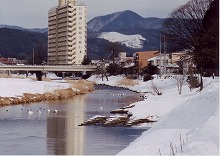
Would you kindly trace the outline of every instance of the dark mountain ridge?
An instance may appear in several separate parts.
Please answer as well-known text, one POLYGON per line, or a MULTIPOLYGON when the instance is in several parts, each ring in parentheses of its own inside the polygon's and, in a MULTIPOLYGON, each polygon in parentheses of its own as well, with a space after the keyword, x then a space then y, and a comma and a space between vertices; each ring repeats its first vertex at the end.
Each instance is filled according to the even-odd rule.
POLYGON ((24 30, 30 31, 43 33, 47 33, 48 29, 46 28, 34 28, 30 29, 17 26, 11 25, 0 25, 0 28, 7 28, 11 29, 24 30))
POLYGON ((44 51, 45 51, 43 55, 46 56, 46 50, 45 52, 47 45, 47 34, 43 33, 35 32, 31 31, 14 29, 6 28, 0 28, 0 55, 4 57, 15 57, 19 59, 27 59, 31 58, 33 50, 33 48, 35 48, 40 45, 44 47, 44 51))
POLYGON ((160 29, 164 20, 164 19, 152 17, 148 18, 144 18, 139 15, 136 13, 129 10, 124 11, 111 14, 105 16, 101 16, 93 18, 93 19, 88 22, 88 31, 91 32, 110 32, 114 30, 121 31, 119 30, 128 29, 160 29))

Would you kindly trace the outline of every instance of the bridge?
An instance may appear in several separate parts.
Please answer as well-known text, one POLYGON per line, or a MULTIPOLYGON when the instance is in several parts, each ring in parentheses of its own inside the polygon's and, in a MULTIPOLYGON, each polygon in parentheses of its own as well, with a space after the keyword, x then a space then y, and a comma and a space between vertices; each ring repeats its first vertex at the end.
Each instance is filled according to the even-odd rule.
POLYGON ((64 65, 0 65, 0 71, 27 71, 25 72, 32 71, 36 73, 37 80, 38 79, 40 82, 42 79, 42 73, 47 72, 72 72, 76 71, 87 72, 93 72, 95 71, 97 67, 96 66, 88 65, 77 65, 73 66, 69 65, 70 66, 64 65))

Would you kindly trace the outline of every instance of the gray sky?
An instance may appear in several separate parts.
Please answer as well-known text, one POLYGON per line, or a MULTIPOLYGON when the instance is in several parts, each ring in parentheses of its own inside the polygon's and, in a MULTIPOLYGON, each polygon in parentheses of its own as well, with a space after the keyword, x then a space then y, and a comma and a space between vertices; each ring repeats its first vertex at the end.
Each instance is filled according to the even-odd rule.
MULTIPOLYGON (((170 12, 177 7, 184 4, 190 0, 77 0, 78 4, 82 3, 87 5, 88 11, 88 21, 97 16, 101 16, 115 12, 127 10, 133 11, 137 13, 143 17, 156 17, 163 18, 167 17, 170 12)), ((58 5, 58 0, 0 0, 0 24, 14 25, 23 27, 28 28, 43 28, 47 27, 47 18, 48 10, 53 7, 58 5)))

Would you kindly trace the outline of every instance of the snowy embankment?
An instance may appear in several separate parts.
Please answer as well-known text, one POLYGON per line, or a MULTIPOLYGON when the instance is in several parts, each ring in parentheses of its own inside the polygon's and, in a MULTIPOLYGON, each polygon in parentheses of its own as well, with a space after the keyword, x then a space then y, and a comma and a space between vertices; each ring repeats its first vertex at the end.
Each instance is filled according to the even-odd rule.
POLYGON ((67 99, 79 94, 84 94, 94 89, 92 84, 86 81, 81 80, 75 81, 67 81, 63 80, 53 81, 37 81, 32 79, 26 78, 25 78, 21 76, 20 78, 0 78, 0 106, 7 105, 19 104, 26 103, 42 101, 48 100, 67 99))
POLYGON ((125 47, 139 49, 143 47, 143 44, 146 39, 140 35, 139 34, 131 35, 126 35, 116 32, 102 32, 104 33, 100 33, 102 34, 97 37, 103 39, 110 41, 109 42, 117 43, 116 42, 122 43, 120 44, 127 46, 125 47))
MULTIPOLYGON (((175 80, 165 79, 155 79, 151 81, 145 82, 140 81, 138 85, 132 86, 121 86, 118 82, 124 78, 120 77, 110 77, 108 82, 107 80, 102 81, 100 77, 94 76, 88 80, 93 81, 99 84, 105 84, 113 86, 117 86, 126 87, 132 90, 142 92, 153 92, 151 87, 153 82, 162 93, 160 96, 155 94, 147 93, 144 100, 133 104, 136 106, 132 108, 128 108, 128 111, 133 114, 131 118, 135 119, 147 117, 151 117, 156 120, 159 116, 159 121, 152 125, 151 129, 143 133, 142 136, 137 139, 117 155, 219 155, 219 80, 218 76, 214 79, 210 78, 204 78, 204 89, 200 92, 196 89, 190 90, 186 82, 183 87, 182 95, 179 95, 175 84, 175 80)), ((143 125, 147 127, 151 125, 143 125)))

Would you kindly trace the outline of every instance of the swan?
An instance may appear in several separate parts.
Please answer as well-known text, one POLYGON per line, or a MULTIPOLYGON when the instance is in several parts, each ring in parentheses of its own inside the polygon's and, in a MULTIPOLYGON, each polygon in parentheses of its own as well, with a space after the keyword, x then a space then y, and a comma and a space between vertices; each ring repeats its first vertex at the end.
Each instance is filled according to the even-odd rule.
POLYGON ((58 111, 55 107, 54 113, 57 113, 58 111))
POLYGON ((103 111, 103 107, 100 107, 100 111, 102 112, 103 111))
POLYGON ((39 115, 40 113, 41 115, 41 110, 40 109, 37 111, 39 115))
POLYGON ((34 114, 33 113, 33 110, 32 112, 30 108, 28 111, 29 116, 30 115, 34 114))
POLYGON ((47 109, 48 113, 50 113, 50 109, 49 108, 47 109))

